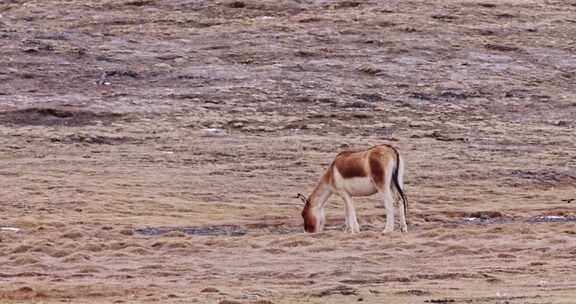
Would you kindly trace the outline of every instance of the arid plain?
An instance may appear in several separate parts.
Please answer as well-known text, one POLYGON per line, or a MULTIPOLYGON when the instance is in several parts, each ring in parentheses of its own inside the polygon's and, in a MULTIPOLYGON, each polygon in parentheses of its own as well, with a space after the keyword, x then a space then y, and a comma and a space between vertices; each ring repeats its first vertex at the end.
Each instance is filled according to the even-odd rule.
POLYGON ((576 125, 576 5, 570 1, 501 0, 425 1, 248 0, 244 1, 162 0, 10 0, 0 2, 0 303, 194 303, 245 304, 290 303, 576 303, 576 125), (346 149, 362 149, 381 142, 396 145, 406 157, 406 189, 410 202, 410 233, 383 235, 384 212, 377 197, 355 199, 362 232, 354 236, 342 232, 344 208, 336 198, 328 206, 329 231, 311 236, 303 233, 297 192, 308 193, 337 152, 346 149))

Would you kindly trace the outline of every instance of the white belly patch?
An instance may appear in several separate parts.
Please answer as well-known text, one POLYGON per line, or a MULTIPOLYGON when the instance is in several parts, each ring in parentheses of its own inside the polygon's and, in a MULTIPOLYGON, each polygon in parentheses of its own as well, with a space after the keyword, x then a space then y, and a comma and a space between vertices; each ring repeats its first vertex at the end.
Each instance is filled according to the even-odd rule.
POLYGON ((366 177, 355 177, 353 178, 343 179, 343 187, 350 195, 355 196, 364 196, 371 195, 377 192, 377 190, 370 178, 366 177))
POLYGON ((372 181, 369 177, 362 177, 344 178, 336 168, 333 172, 334 176, 334 186, 336 187, 336 191, 342 189, 349 193, 352 196, 366 196, 371 195, 377 192, 377 190, 372 181))

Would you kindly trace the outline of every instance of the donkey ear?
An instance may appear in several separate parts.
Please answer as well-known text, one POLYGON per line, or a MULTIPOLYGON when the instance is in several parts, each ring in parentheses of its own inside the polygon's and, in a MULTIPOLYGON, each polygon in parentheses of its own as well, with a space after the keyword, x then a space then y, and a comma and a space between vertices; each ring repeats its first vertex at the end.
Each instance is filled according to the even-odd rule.
POLYGON ((298 193, 296 197, 296 198, 300 198, 303 202, 305 204, 307 203, 307 199, 306 198, 303 194, 299 193, 298 193))

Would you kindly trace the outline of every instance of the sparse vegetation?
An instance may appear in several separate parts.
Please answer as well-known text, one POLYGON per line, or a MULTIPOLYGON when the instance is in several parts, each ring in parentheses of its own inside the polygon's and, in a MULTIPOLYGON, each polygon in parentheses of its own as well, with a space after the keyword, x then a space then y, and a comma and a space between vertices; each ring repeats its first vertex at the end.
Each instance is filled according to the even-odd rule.
POLYGON ((574 134, 576 111, 574 40, 576 6, 570 1, 507 0, 431 1, 159 0, 43 1, 0 0, 0 181, 3 186, 0 207, 0 303, 220 303, 224 304, 351 303, 569 303, 573 301, 576 276, 574 236, 576 232, 576 144, 574 134), (342 233, 342 203, 328 205, 328 232, 317 235, 303 235, 300 208, 294 194, 308 191, 338 151, 394 142, 407 158, 406 185, 410 203, 410 234, 381 235, 385 212, 373 198, 358 200, 356 205, 363 233, 352 236, 342 233))

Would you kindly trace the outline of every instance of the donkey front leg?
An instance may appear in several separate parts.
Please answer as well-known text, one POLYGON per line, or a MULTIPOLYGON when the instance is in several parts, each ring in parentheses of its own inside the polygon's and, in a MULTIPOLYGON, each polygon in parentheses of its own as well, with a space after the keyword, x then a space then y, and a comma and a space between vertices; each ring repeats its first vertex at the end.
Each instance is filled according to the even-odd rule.
POLYGON ((326 219, 324 209, 328 199, 332 194, 331 192, 327 192, 322 195, 322 196, 320 200, 320 204, 318 206, 316 210, 316 218, 318 219, 317 228, 317 232, 321 232, 324 230, 326 219))
POLYGON ((345 214, 346 218, 345 221, 346 225, 345 232, 349 232, 353 234, 361 232, 360 231, 360 226, 357 220, 357 218, 354 206, 351 198, 349 194, 348 193, 344 193, 340 195, 343 199, 345 204, 345 214))

